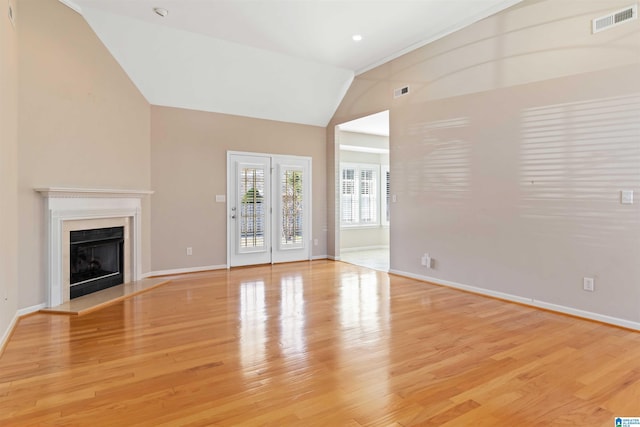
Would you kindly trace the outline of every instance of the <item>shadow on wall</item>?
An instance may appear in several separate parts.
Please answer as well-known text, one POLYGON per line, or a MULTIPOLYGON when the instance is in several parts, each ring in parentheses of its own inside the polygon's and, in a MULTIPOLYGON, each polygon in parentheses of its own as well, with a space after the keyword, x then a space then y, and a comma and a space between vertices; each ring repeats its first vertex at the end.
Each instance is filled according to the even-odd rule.
POLYGON ((400 156, 408 159, 405 167, 397 170, 398 179, 404 183, 408 196, 413 199, 419 198, 433 202, 446 203, 454 203, 468 197, 471 187, 471 174, 472 148, 470 140, 464 137, 461 133, 470 126, 470 120, 466 117, 455 118, 423 122, 412 123, 407 126, 405 143, 399 146, 400 156), (403 149, 413 150, 416 146, 422 147, 420 156, 414 156, 410 153, 402 153, 403 149))
POLYGON ((445 225, 454 231, 453 218, 459 216, 475 225, 500 222, 497 226, 510 224, 530 235, 538 235, 556 239, 561 237, 579 243, 605 247, 622 242, 631 243, 635 237, 626 232, 633 227, 640 227, 640 220, 635 209, 621 203, 621 190, 636 190, 640 185, 640 93, 531 107, 537 100, 526 100, 526 94, 536 91, 535 85, 520 92, 516 87, 500 94, 471 95, 450 103, 435 101, 426 104, 420 113, 406 110, 400 141, 395 147, 394 178, 413 208, 422 207, 418 212, 407 212, 416 222, 438 217, 438 226, 432 223, 427 229, 445 225), (525 101, 512 102, 513 111, 496 110, 497 118, 481 108, 464 117, 442 118, 467 103, 491 105, 500 101, 500 97, 518 99, 523 92, 525 101), (423 116, 438 118, 431 121, 419 121, 423 116))
POLYGON ((636 238, 625 231, 640 225, 640 220, 636 211, 620 203, 620 190, 637 188, 640 182, 640 94, 629 95, 529 108, 522 112, 522 130, 520 168, 521 203, 520 208, 522 218, 527 219, 536 233, 552 236, 564 233, 586 244, 601 246, 617 245, 621 240, 636 238))

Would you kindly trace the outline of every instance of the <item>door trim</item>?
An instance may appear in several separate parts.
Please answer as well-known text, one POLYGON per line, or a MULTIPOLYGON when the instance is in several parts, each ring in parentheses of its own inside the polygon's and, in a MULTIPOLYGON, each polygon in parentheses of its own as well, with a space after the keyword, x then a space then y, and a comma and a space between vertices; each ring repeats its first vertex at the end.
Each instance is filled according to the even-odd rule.
MULTIPOLYGON (((233 231, 233 223, 230 218, 231 215, 229 202, 229 198, 231 191, 235 191, 233 187, 234 180, 231 179, 230 173, 234 173, 234 166, 231 161, 233 156, 245 156, 268 157, 271 162, 271 167, 272 175, 270 192, 274 193, 276 182, 273 178, 273 174, 277 172, 273 163, 274 159, 282 159, 286 160, 287 158, 307 161, 308 169, 307 173, 308 177, 308 184, 305 185, 309 193, 308 198, 309 207, 308 210, 308 220, 306 224, 306 234, 307 238, 304 247, 306 251, 304 260, 313 260, 313 219, 312 215, 313 207, 313 195, 312 172, 313 160, 311 156, 303 156, 251 152, 235 151, 227 150, 226 173, 226 200, 225 205, 226 235, 227 269, 232 268, 231 263, 231 258, 233 231)), ((273 237, 278 229, 278 217, 275 215, 271 215, 270 224, 272 235, 271 243, 272 247, 276 244, 273 237)), ((275 195, 272 193, 271 202, 271 209, 275 209, 277 204, 274 199, 275 195)), ((270 265, 274 263, 272 252, 270 265)))

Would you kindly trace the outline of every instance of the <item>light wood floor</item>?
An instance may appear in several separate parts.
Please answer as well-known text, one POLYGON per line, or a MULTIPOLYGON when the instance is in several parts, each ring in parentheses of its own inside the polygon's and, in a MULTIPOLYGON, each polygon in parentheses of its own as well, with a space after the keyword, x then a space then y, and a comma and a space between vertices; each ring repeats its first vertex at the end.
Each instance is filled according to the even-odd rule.
POLYGON ((613 416, 640 416, 640 333, 633 332, 428 284, 340 262, 309 262, 195 274, 83 316, 38 314, 21 319, 0 360, 0 426, 64 425, 95 426, 202 426, 208 425, 391 426, 614 426, 613 416))

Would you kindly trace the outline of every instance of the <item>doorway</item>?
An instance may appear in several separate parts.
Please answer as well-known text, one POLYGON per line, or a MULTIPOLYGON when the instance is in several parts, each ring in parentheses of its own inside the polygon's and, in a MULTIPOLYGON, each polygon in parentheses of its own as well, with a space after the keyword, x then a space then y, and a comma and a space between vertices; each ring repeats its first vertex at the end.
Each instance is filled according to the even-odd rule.
POLYGON ((390 226, 391 196, 390 192, 391 178, 389 163, 389 111, 385 111, 338 125, 335 130, 338 155, 336 191, 338 195, 338 220, 336 233, 339 242, 337 258, 343 261, 379 270, 388 271, 390 267, 390 226))
POLYGON ((227 156, 227 175, 228 225, 227 229, 228 265, 232 267, 307 260, 311 259, 311 159, 306 157, 234 152, 229 152, 227 156))

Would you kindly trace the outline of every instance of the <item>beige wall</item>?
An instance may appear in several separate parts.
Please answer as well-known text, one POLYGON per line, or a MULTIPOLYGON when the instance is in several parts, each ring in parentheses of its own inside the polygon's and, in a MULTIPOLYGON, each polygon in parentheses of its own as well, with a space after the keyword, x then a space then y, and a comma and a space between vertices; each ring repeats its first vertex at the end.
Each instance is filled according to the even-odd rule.
MULTIPOLYGON (((17 150, 18 146, 17 131, 17 114, 18 108, 17 89, 18 85, 17 64, 17 36, 16 31, 9 21, 6 7, 7 2, 2 2, 0 9, 0 202, 0 278, 0 350, 3 344, 2 340, 9 328, 18 308, 17 296, 18 284, 17 276, 18 260, 16 248, 18 239, 17 192, 17 150)), ((8 2, 14 9, 14 15, 17 20, 17 9, 14 1, 8 2)))
MULTIPOLYGON (((592 36, 589 20, 629 5, 626 0, 566 1, 524 1, 526 2, 357 77, 327 130, 327 158, 335 157, 333 125, 381 110, 390 109, 392 193, 399 199, 392 207, 391 245, 391 268, 396 271, 456 283, 634 322, 640 321, 640 244, 640 204, 621 205, 620 189, 640 190, 640 19, 592 36), (393 101, 392 89, 409 83, 411 94, 393 101), (420 267, 420 255, 428 251, 435 261, 435 269, 420 267), (582 277, 595 277, 596 293, 582 291, 582 277)), ((329 228, 335 230, 335 175, 329 166, 329 228)), ((337 247, 333 233, 329 235, 330 252, 337 247)))
POLYGON ((152 271, 226 265, 226 203, 215 203, 215 195, 226 195, 226 163, 228 150, 260 153, 308 156, 312 158, 313 180, 313 196, 312 231, 319 244, 313 247, 313 256, 326 256, 326 208, 324 204, 326 188, 325 132, 323 128, 182 109, 152 106, 151 110, 152 124, 152 188, 155 192, 152 201, 153 208, 152 225, 152 271), (193 247, 193 255, 187 257, 185 247, 193 247))
POLYGON ((368 248, 374 248, 389 247, 389 227, 377 226, 376 227, 364 228, 342 228, 340 231, 341 234, 340 239, 340 248, 342 252, 357 250, 362 250, 368 248))
MULTIPOLYGON (((118 64, 86 23, 82 17, 56 0, 20 0, 19 53, 20 80, 19 85, 19 191, 20 241, 18 248, 20 265, 19 282, 19 306, 24 308, 39 304, 46 300, 44 262, 42 249, 44 244, 43 203, 40 196, 33 189, 37 187, 64 187, 150 189, 150 107, 118 64)), ((143 201, 143 271, 149 271, 149 201, 143 201)))

